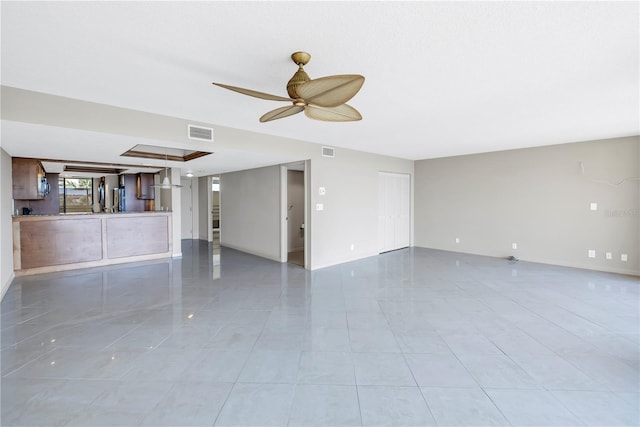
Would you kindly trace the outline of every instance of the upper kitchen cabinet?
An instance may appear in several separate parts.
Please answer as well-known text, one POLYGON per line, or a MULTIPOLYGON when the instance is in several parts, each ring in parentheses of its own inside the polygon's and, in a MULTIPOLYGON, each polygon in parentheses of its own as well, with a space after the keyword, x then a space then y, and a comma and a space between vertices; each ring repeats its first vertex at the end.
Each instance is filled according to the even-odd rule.
POLYGON ((144 200, 151 200, 155 198, 154 183, 154 174, 150 173, 138 173, 136 183, 136 198, 144 200))
POLYGON ((45 171, 40 161, 36 159, 24 158, 12 158, 13 195, 13 199, 24 200, 36 200, 43 199, 49 191, 49 186, 45 175, 45 171))

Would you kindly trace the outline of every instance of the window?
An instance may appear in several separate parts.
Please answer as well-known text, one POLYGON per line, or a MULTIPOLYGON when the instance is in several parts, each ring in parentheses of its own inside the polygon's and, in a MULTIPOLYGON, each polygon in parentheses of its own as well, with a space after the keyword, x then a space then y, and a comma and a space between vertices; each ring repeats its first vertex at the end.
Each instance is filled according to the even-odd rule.
POLYGON ((88 213, 92 212, 93 204, 93 178, 59 178, 60 210, 61 213, 88 213))

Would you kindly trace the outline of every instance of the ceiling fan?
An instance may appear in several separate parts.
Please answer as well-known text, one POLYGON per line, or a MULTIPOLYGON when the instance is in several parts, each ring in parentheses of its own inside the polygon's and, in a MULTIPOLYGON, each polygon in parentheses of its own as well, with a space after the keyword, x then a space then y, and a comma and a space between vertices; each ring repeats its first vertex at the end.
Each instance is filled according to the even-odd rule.
POLYGON ((220 87, 247 95, 267 100, 291 102, 293 105, 278 108, 268 112, 259 118, 260 122, 266 122, 290 116, 304 111, 307 117, 318 120, 335 122, 354 121, 361 120, 363 116, 355 109, 345 103, 357 94, 364 82, 364 77, 360 75, 334 75, 311 80, 303 68, 310 60, 311 56, 305 52, 296 52, 291 55, 291 59, 300 67, 287 84, 287 90, 289 98, 214 82, 213 84, 220 87))

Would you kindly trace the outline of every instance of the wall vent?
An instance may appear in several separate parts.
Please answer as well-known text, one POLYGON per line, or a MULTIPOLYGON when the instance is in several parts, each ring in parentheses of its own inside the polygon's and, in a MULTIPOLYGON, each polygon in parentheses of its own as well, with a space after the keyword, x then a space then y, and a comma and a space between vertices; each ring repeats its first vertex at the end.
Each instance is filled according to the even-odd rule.
POLYGON ((188 125, 188 138, 190 139, 213 142, 213 129, 199 126, 192 125, 188 125))
POLYGON ((328 157, 332 158, 335 157, 335 149, 336 148, 323 146, 322 149, 322 156, 324 157, 328 157))

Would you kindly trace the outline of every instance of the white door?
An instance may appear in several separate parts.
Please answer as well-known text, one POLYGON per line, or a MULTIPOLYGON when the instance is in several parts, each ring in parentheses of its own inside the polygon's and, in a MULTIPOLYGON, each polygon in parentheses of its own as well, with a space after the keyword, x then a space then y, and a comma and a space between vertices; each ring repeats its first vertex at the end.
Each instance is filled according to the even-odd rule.
POLYGON ((410 175, 384 172, 379 172, 379 252, 384 252, 410 246, 410 175))
POLYGON ((188 178, 182 178, 181 182, 183 186, 181 189, 181 239, 193 239, 193 205, 192 184, 192 180, 188 178))

